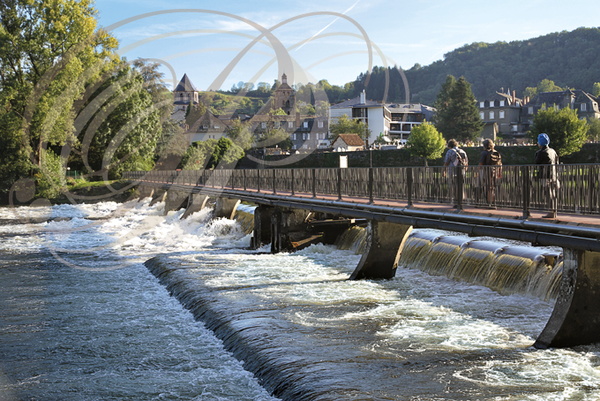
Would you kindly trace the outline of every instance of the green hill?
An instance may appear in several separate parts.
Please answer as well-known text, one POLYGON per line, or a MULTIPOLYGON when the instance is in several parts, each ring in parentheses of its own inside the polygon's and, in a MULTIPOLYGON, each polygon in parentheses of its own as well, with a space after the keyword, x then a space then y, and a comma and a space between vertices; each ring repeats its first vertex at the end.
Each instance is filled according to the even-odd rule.
MULTIPOLYGON (((591 93, 594 82, 600 82, 600 28, 580 28, 570 32, 553 33, 528 40, 508 42, 484 43, 479 42, 466 45, 444 55, 443 59, 426 66, 416 65, 404 72, 407 79, 411 102, 432 104, 447 75, 464 76, 472 85, 473 92, 478 99, 488 97, 500 90, 515 90, 520 97, 526 87, 535 87, 542 79, 549 79, 555 82, 558 86, 584 90, 591 93)), ((348 98, 357 96, 366 85, 367 98, 375 100, 384 100, 388 102, 406 102, 406 89, 400 74, 395 67, 375 67, 371 74, 363 73, 349 86, 348 98), (386 100, 384 99, 386 86, 386 73, 389 77, 386 100)))

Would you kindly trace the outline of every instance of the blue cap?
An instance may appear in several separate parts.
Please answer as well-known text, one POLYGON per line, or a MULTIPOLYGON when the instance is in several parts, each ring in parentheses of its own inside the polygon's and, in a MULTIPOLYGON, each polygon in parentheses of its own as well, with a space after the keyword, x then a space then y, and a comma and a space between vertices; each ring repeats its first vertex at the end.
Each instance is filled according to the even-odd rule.
POLYGON ((547 134, 543 133, 542 133, 538 135, 538 144, 542 146, 546 146, 549 145, 550 141, 550 140, 547 134))

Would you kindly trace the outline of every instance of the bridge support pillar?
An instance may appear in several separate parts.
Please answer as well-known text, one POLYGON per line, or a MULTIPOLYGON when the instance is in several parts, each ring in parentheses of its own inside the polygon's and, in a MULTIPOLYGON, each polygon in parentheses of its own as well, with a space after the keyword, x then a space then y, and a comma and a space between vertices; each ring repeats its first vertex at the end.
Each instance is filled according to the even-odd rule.
POLYGON ((152 198, 152 199, 149 205, 152 206, 156 204, 164 201, 166 197, 166 193, 167 193, 164 189, 156 188, 153 193, 152 198))
POLYGON ((168 190, 166 194, 165 201, 165 205, 164 212, 165 216, 169 211, 179 210, 183 205, 188 203, 188 198, 190 194, 186 192, 174 190, 168 190))
POLYGON ((232 219, 234 218, 237 207, 240 203, 240 199, 221 198, 217 198, 214 210, 214 218, 223 218, 232 219))
POLYGON ((155 191, 155 188, 150 186, 140 185, 137 187, 138 193, 138 197, 140 200, 148 197, 152 197, 155 191))
POLYGON ((275 208, 264 205, 259 205, 254 211, 254 230, 253 237, 251 243, 251 249, 257 249, 271 241, 271 221, 275 208))
POLYGON ((201 210, 206 207, 209 197, 206 195, 195 193, 191 193, 188 198, 187 208, 182 216, 182 220, 186 218, 192 214, 201 210))
POLYGON ((309 211, 301 209, 287 209, 275 208, 271 216, 271 252, 275 253, 295 250, 299 248, 300 243, 307 244, 310 240, 307 236, 307 219, 310 214, 309 211))
POLYGON ((600 342, 600 252, 565 249, 563 251, 564 258, 562 279, 558 297, 552 314, 546 326, 534 344, 535 348, 562 347, 569 347, 600 342))
POLYGON ((412 226, 400 224, 384 222, 380 222, 372 220, 369 223, 367 230, 367 248, 358 265, 350 277, 351 280, 366 279, 389 279, 395 276, 398 261, 407 238, 412 230, 412 226))

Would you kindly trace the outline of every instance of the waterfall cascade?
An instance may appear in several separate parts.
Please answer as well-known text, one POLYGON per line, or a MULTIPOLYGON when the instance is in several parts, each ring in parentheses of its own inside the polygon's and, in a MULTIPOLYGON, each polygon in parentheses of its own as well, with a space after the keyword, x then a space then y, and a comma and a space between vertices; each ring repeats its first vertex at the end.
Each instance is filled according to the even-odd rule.
MULTIPOLYGON (((433 275, 443 275, 453 279, 486 286, 499 293, 505 295, 518 293, 531 295, 546 300, 556 298, 562 273, 562 258, 560 253, 533 247, 510 245, 489 240, 481 240, 424 230, 415 230, 408 238, 399 261, 399 267, 416 268, 433 275)), ((341 235, 336 244, 341 249, 350 249, 360 254, 364 248, 366 229, 356 226, 349 229, 341 235)))

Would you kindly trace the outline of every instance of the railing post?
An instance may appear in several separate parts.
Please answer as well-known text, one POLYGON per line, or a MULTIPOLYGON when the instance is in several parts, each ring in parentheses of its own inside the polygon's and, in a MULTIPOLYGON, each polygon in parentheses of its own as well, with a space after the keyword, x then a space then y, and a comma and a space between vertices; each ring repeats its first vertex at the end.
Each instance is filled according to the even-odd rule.
POLYGON ((293 168, 291 170, 291 195, 294 196, 295 194, 294 185, 295 175, 294 171, 296 170, 293 168))
POLYGON ((246 169, 243 169, 242 172, 242 181, 243 190, 245 191, 247 190, 246 175, 246 169))
POLYGON ((314 168, 311 169, 312 179, 312 197, 315 198, 316 196, 316 169, 314 168))
POLYGON ((413 169, 409 167, 406 170, 407 193, 407 206, 410 206, 409 207, 413 205, 412 195, 413 185, 413 169))
POLYGON ((343 169, 339 168, 337 170, 337 190, 338 200, 341 200, 342 198, 342 170, 343 169))
POLYGON ((463 206, 464 184, 464 167, 462 166, 459 166, 455 167, 457 170, 457 181, 456 179, 457 189, 456 197, 457 203, 457 210, 462 210, 463 206))
POLYGON ((373 189, 374 183, 374 174, 373 167, 369 167, 368 174, 368 186, 369 202, 371 205, 374 201, 373 189))
POLYGON ((526 219, 530 217, 530 202, 531 190, 530 175, 529 166, 522 166, 520 170, 521 170, 522 179, 523 195, 523 210, 522 219, 526 219))
POLYGON ((272 183, 273 187, 272 192, 274 194, 276 194, 276 172, 277 168, 276 170, 275 168, 271 170, 273 171, 272 178, 272 183))
POLYGON ((256 172, 257 170, 257 193, 260 193, 260 173, 261 169, 257 169, 256 172))

